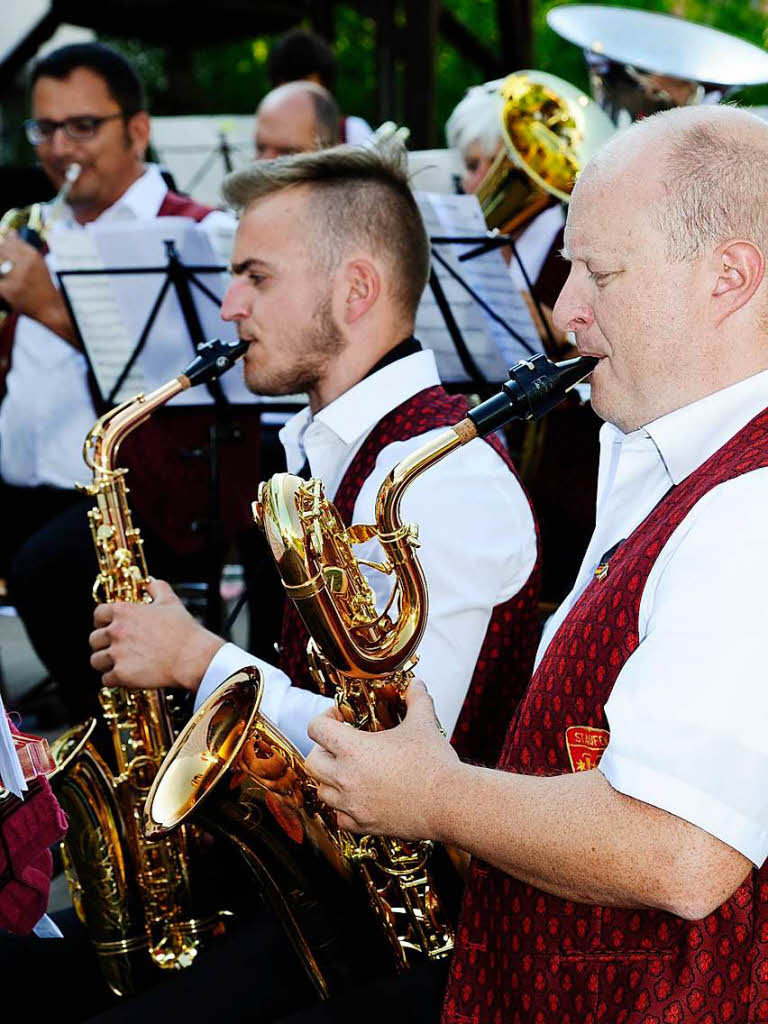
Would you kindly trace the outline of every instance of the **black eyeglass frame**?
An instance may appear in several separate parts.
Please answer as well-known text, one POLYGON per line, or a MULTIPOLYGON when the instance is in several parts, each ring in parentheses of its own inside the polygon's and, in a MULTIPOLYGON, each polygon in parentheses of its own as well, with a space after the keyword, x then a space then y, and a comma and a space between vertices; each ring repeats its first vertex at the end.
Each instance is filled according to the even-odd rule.
POLYGON ((29 119, 24 122, 24 127, 26 136, 31 145, 36 146, 52 140, 59 129, 63 129, 67 136, 74 141, 85 141, 95 137, 104 123, 116 119, 125 119, 125 114, 121 111, 107 115, 78 115, 59 121, 55 121, 47 119, 29 119), (73 122, 90 122, 89 129, 79 134, 73 134, 73 122), (40 130, 41 124, 46 126, 45 133, 40 130))

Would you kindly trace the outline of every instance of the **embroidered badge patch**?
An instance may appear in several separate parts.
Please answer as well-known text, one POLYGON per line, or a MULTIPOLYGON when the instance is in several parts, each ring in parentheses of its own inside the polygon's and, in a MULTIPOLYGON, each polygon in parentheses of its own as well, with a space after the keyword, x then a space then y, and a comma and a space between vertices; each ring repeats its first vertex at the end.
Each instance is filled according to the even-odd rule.
POLYGON ((571 765, 574 772, 591 770, 597 766, 608 743, 610 735, 608 730, 585 726, 570 726, 565 731, 566 744, 571 765))

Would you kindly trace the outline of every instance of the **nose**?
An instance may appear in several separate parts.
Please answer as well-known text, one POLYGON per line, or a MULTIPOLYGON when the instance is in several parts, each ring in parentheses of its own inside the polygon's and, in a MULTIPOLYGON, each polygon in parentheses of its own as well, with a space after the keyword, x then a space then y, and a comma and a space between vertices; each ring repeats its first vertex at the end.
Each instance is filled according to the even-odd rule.
POLYGON ((46 142, 49 152, 54 156, 65 156, 71 153, 73 149, 73 141, 67 134, 62 126, 58 126, 54 130, 53 134, 46 142))
POLYGON ((579 291, 575 276, 575 268, 572 267, 569 276, 560 293, 553 309, 553 321, 558 331, 578 331, 590 326, 594 321, 594 313, 590 304, 585 302, 579 291))
POLYGON ((250 316, 250 307, 247 296, 247 286, 241 277, 233 277, 222 300, 220 315, 223 320, 229 322, 238 322, 250 316))

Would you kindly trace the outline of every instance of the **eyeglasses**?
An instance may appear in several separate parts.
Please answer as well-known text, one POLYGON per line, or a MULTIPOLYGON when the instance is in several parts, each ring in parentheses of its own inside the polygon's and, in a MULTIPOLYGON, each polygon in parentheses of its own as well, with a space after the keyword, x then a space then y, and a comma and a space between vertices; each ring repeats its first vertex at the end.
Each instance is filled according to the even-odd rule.
POLYGON ((82 141, 95 137, 104 122, 125 117, 121 111, 110 115, 100 116, 74 116, 61 121, 57 121, 45 119, 30 119, 24 122, 24 126, 27 138, 31 145, 37 146, 43 142, 50 142, 59 128, 63 129, 67 136, 74 141, 82 141))

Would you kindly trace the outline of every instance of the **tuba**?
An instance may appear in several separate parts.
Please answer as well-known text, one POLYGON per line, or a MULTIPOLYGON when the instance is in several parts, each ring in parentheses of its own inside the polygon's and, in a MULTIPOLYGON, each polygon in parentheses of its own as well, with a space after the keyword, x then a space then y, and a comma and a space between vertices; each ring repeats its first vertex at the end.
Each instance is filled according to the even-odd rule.
POLYGON ((614 125, 598 105, 579 89, 554 75, 526 69, 487 86, 498 89, 501 97, 501 120, 503 143, 476 193, 489 228, 511 233, 526 224, 549 204, 553 196, 567 204, 575 181, 583 166, 615 131, 614 125))
POLYGON ((649 10, 588 4, 554 6, 547 14, 547 23, 560 36, 582 48, 587 64, 592 95, 618 126, 623 127, 633 121, 673 107, 719 102, 737 87, 768 82, 768 54, 760 47, 722 31, 678 17, 649 10))
MULTIPOLYGON (((186 829, 160 843, 148 844, 141 829, 141 811, 155 773, 178 731, 180 708, 173 703, 173 695, 157 690, 128 690, 104 687, 99 694, 104 720, 113 742, 117 772, 111 770, 93 742, 96 718, 73 728, 57 740, 51 749, 57 768, 49 780, 69 820, 69 831, 62 845, 62 857, 77 915, 87 928, 107 984, 117 995, 131 994, 148 982, 156 969, 179 969, 191 965, 205 937, 222 930, 222 914, 204 909, 195 887, 196 836, 186 829)), ((126 470, 115 465, 120 443, 158 408, 183 390, 214 379, 229 368, 248 346, 215 340, 200 346, 197 357, 180 375, 146 396, 140 395, 109 412, 96 423, 84 443, 84 458, 94 474, 92 484, 79 488, 96 500, 88 518, 100 568, 92 591, 97 601, 150 601, 148 575, 139 531, 133 526, 127 499, 126 470)))
MULTIPOLYGON (((326 996, 339 979, 344 957, 350 956, 333 924, 340 905, 347 913, 344 931, 365 949, 364 968, 376 963, 376 950, 386 948, 395 967, 403 969, 419 958, 443 959, 453 948, 453 931, 444 888, 435 883, 441 865, 429 842, 410 842, 393 837, 355 836, 337 827, 334 812, 322 804, 300 753, 259 710, 263 684, 259 670, 251 667, 230 677, 198 710, 175 743, 154 781, 144 812, 147 836, 162 837, 194 816, 230 836, 246 858, 321 996, 326 996), (346 887, 336 899, 341 884, 356 880, 361 884, 346 887)), ((310 632, 308 655, 311 670, 322 691, 333 694, 344 719, 362 730, 377 731, 395 726, 405 716, 405 694, 426 624, 428 594, 417 555, 417 528, 402 521, 399 507, 409 485, 453 450, 500 427, 511 418, 537 418, 564 398, 566 391, 589 374, 597 361, 587 357, 557 366, 541 355, 514 368, 502 392, 400 462, 386 478, 376 498, 376 525, 345 528, 334 506, 325 499, 320 481, 279 474, 260 486, 255 515, 264 532, 286 589, 310 632), (352 547, 376 536, 386 558, 374 567, 395 577, 388 607, 378 612, 370 586, 362 574, 352 547)))

